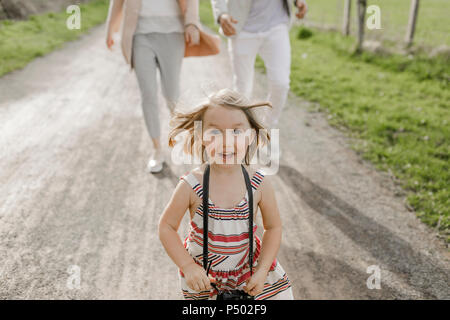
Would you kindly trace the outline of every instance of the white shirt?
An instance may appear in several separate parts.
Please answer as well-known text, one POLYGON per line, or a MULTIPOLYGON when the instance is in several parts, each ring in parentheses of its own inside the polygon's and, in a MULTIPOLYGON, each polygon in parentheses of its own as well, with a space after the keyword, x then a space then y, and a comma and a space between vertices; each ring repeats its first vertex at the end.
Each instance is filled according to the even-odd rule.
POLYGON ((285 0, 252 0, 251 8, 246 21, 243 27, 244 31, 253 33, 260 32, 264 32, 279 24, 284 23, 289 24, 290 18, 287 9, 284 4, 285 0))
POLYGON ((150 33, 154 32, 161 33, 184 32, 184 23, 182 13, 177 0, 142 0, 142 4, 139 16, 137 27, 135 33, 150 33))
POLYGON ((181 10, 178 4, 178 1, 174 0, 142 0, 142 4, 140 14, 140 16, 148 17, 153 16, 169 16, 176 17, 182 15, 181 10))

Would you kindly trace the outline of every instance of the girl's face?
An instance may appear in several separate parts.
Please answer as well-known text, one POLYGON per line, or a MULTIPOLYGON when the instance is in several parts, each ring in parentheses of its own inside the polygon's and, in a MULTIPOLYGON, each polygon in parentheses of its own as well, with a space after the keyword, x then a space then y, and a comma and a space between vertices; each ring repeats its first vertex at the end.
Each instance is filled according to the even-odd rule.
POLYGON ((251 128, 250 124, 244 112, 236 108, 223 106, 208 108, 203 117, 203 141, 209 162, 227 166, 231 165, 240 164, 244 161, 247 149, 255 136, 255 132, 251 128))

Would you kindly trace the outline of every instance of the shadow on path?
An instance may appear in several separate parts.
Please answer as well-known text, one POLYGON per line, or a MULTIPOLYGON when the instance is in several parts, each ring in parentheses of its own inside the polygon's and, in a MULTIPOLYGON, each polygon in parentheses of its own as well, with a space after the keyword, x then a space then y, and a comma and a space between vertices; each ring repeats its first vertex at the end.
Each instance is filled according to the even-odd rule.
POLYGON ((373 220, 327 190, 314 183, 292 167, 280 164, 279 176, 286 185, 290 187, 300 200, 305 202, 315 211, 324 217, 362 248, 368 252, 376 259, 388 267, 390 271, 402 277, 412 287, 423 294, 424 298, 450 298, 450 294, 447 289, 441 290, 448 287, 449 279, 449 271, 432 264, 429 257, 413 250, 410 244, 397 236, 384 226, 373 220), (444 296, 437 297, 435 292, 444 292, 444 296))
POLYGON ((280 249, 283 256, 283 262, 287 262, 285 269, 292 283, 295 299, 400 299, 406 297, 385 283, 381 282, 381 289, 368 289, 366 284, 370 274, 364 272, 353 267, 344 261, 312 251, 305 252, 295 247, 282 245, 280 249))
POLYGON ((167 179, 170 180, 171 184, 173 185, 173 189, 169 191, 173 193, 173 191, 179 182, 181 175, 180 176, 175 173, 169 165, 165 162, 164 161, 162 171, 157 173, 148 173, 158 180, 163 181, 167 179))

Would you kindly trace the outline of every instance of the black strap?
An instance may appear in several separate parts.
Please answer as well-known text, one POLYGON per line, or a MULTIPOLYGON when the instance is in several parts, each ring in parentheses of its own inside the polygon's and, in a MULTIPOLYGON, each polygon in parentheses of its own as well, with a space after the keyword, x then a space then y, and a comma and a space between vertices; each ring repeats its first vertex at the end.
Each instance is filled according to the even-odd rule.
POLYGON ((253 195, 252 188, 248 174, 246 170, 243 165, 241 165, 245 180, 246 184, 248 197, 249 215, 249 257, 250 275, 254 274, 253 273, 253 219, 253 195))
POLYGON ((203 208, 203 266, 205 270, 208 270, 208 265, 207 267, 208 261, 208 224, 209 192, 209 183, 210 165, 208 164, 205 169, 203 176, 203 188, 202 192, 203 208))
MULTIPOLYGON (((203 177, 203 190, 202 194, 203 206, 203 266, 208 274, 211 264, 208 267, 208 220, 209 198, 209 184, 210 166, 211 165, 207 164, 203 177)), ((250 272, 251 276, 253 273, 252 266, 253 268, 253 194, 251 185, 249 177, 247 172, 243 165, 241 165, 246 185, 248 197, 249 213, 249 260, 250 272)))

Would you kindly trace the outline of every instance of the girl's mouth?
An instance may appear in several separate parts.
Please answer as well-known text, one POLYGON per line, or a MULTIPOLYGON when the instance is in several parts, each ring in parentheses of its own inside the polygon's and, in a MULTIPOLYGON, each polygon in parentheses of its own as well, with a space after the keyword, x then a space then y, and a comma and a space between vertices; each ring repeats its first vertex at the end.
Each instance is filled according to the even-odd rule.
POLYGON ((235 152, 224 152, 222 153, 218 153, 218 155, 223 161, 224 162, 228 162, 232 159, 234 158, 235 152))

